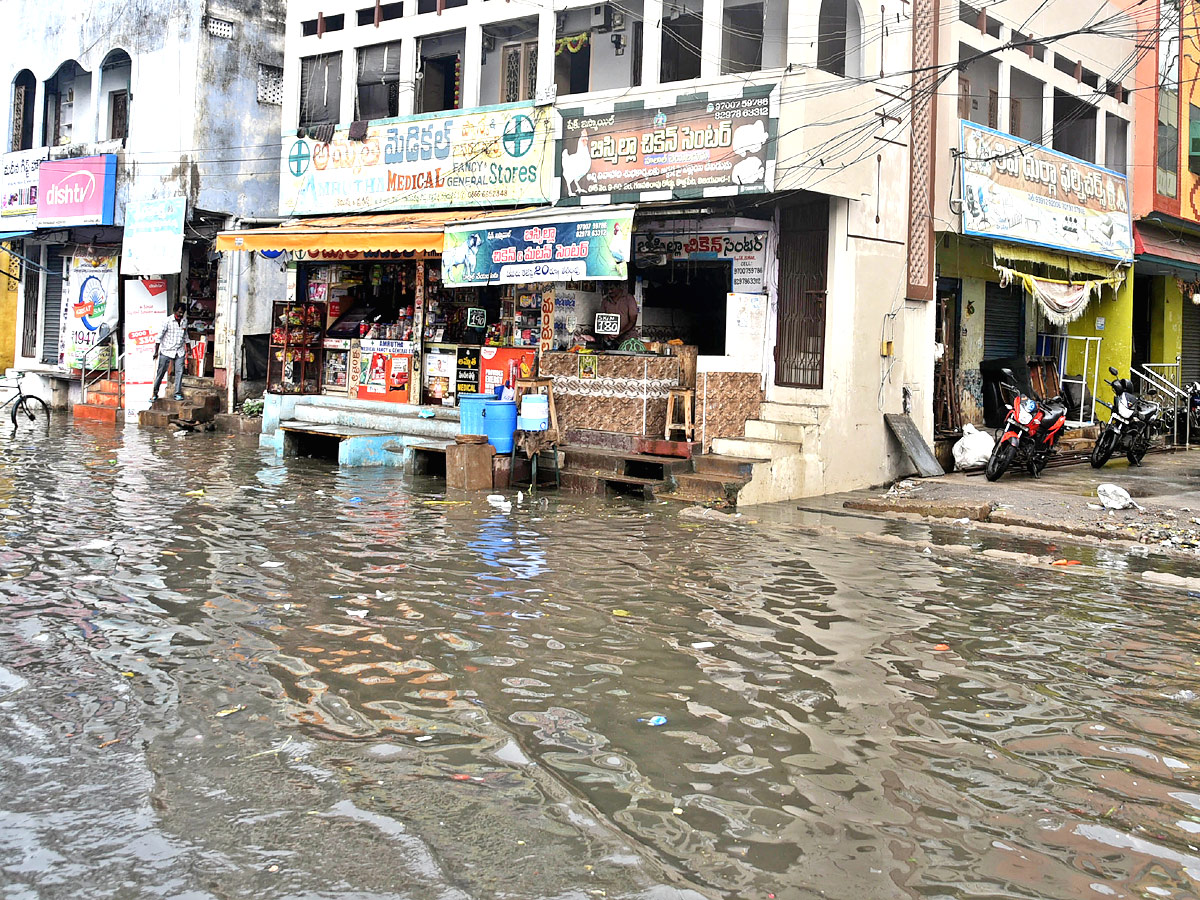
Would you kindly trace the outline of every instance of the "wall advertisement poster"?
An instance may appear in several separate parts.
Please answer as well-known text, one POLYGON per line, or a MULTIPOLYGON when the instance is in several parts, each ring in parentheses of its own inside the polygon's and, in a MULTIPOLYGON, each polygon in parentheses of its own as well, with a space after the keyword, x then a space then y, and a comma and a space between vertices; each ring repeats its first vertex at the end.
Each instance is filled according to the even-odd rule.
MULTIPOLYGON (((100 341, 100 337, 116 330, 119 320, 118 279, 118 257, 115 252, 91 251, 79 246, 71 260, 69 272, 68 302, 64 304, 66 319, 66 336, 62 364, 67 368, 78 369, 85 354, 100 341)), ((103 367, 114 362, 111 345, 108 349, 98 351, 88 356, 88 367, 103 367)))

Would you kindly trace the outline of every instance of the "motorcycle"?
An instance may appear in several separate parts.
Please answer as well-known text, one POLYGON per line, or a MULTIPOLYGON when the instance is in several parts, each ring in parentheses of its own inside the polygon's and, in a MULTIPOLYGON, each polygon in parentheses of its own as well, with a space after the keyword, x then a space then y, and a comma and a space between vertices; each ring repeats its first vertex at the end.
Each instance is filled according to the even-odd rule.
MULTIPOLYGON (((1050 457, 1054 455, 1066 422, 1067 408, 1060 398, 1043 401, 1027 396, 1016 385, 1005 383, 1001 386, 1014 395, 1000 436, 985 467, 985 475, 988 481, 997 481, 1019 455, 1030 475, 1037 478, 1044 469, 1050 457)), ((1004 370, 1005 374, 1012 378, 1012 372, 1004 370)))
POLYGON ((1114 379, 1105 381, 1114 391, 1114 404, 1097 401, 1112 412, 1110 419, 1094 445, 1090 459, 1093 468, 1102 468, 1117 450, 1124 450, 1131 465, 1139 466, 1150 445, 1161 412, 1159 404, 1141 399, 1135 392, 1131 380, 1119 378, 1119 373, 1114 367, 1108 367, 1114 379))

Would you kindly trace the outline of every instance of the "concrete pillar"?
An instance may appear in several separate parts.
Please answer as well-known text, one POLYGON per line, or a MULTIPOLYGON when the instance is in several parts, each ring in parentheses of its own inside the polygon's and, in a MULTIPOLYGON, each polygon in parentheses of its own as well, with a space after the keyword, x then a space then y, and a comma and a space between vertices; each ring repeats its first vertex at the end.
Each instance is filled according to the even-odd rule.
POLYGON ((465 28, 465 41, 462 68, 462 85, 461 108, 470 109, 480 105, 480 85, 482 69, 482 24, 472 23, 465 28))
MULTIPOLYGON (((400 71, 401 79, 399 83, 398 98, 398 112, 399 116, 412 115, 415 111, 415 92, 419 87, 415 77, 418 65, 417 52, 418 40, 415 36, 401 40, 400 55, 400 71)), ((405 10, 417 8, 415 2, 405 5, 405 10)))
MULTIPOLYGON (((1039 140, 1043 145, 1053 147, 1054 116, 1054 88, 1052 84, 1046 82, 1043 86, 1042 107, 1042 133, 1039 140)), ((1047 53, 1047 58, 1051 54, 1047 53)))
POLYGON ((539 13, 538 26, 538 56, 536 96, 547 96, 555 80, 555 46, 557 35, 555 14, 551 5, 547 4, 539 13))
POLYGON ((90 86, 89 110, 85 110, 75 126, 75 140, 90 141, 104 140, 108 138, 108 110, 106 100, 102 95, 102 71, 99 66, 91 73, 90 86))
POLYGON ((662 24, 664 0, 645 0, 643 11, 643 41, 642 86, 653 86, 661 83, 661 57, 663 33, 662 24))
POLYGON ((341 55, 341 82, 338 123, 350 123, 357 118, 356 109, 357 73, 357 51, 353 48, 346 48, 341 55))
POLYGON ((702 78, 709 79, 719 77, 721 66, 723 35, 722 25, 724 0, 703 0, 702 17, 701 61, 700 73, 702 78))
POLYGON ((1020 124, 1010 122, 1011 104, 1011 65, 1001 61, 998 70, 998 97, 997 126, 998 130, 1010 134, 1014 134, 1013 128, 1020 124))
POLYGON ((1107 152, 1106 141, 1106 122, 1107 116, 1104 109, 1099 107, 1095 109, 1095 154, 1094 159, 1097 165, 1103 166, 1107 164, 1106 159, 1107 152))
POLYGON ((820 4, 811 0, 790 0, 787 19, 787 42, 786 63, 796 67, 815 68, 818 56, 816 38, 819 27, 819 12, 820 4))

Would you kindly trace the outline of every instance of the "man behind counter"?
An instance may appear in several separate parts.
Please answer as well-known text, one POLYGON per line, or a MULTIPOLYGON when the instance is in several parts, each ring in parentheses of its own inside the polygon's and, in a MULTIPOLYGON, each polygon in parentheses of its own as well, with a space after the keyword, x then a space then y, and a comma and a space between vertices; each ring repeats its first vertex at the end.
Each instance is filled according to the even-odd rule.
POLYGON ((597 336, 602 348, 610 350, 618 349, 625 341, 637 338, 638 305, 625 282, 609 282, 604 286, 600 312, 620 316, 620 332, 614 336, 597 336))

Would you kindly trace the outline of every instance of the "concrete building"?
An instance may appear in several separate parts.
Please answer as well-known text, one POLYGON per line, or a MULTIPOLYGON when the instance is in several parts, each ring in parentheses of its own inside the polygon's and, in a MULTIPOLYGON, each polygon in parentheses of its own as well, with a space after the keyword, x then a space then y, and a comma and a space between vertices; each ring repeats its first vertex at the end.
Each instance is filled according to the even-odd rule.
MULTIPOLYGON (((930 297, 912 299, 908 275, 911 72, 914 23, 909 2, 861 5, 855 0, 653 0, 498 3, 485 0, 406 0, 399 2, 296 0, 288 5, 283 89, 280 215, 297 219, 271 234, 232 233, 217 243, 225 249, 289 251, 294 302, 338 296, 337 308, 415 277, 451 311, 457 302, 441 288, 476 271, 477 257, 443 256, 442 226, 466 218, 521 213, 507 224, 530 226, 633 211, 630 258, 616 264, 639 304, 638 333, 649 344, 675 335, 696 346, 696 437, 710 453, 742 460, 753 475, 741 491, 741 503, 811 495, 883 482, 912 470, 884 423, 884 412, 910 412, 924 435, 931 436, 934 322, 930 297), (424 255, 414 273, 351 265, 403 253, 424 255), (683 170, 681 152, 696 164, 683 170)), ((666 401, 647 364, 600 359, 599 373, 551 356, 597 310, 604 277, 561 283, 543 325, 542 364, 575 431, 661 437, 666 401), (593 379, 603 383, 609 405, 597 403, 593 379)), ((477 350, 462 341, 444 349, 421 291, 362 331, 401 336, 395 393, 411 404, 456 402, 437 352, 472 360, 477 350)), ((283 450, 274 422, 301 412, 315 424, 366 422, 379 408, 361 406, 355 373, 371 359, 334 343, 327 354, 324 397, 301 368, 281 372, 265 440, 283 450)), ((488 311, 478 322, 507 329, 488 311)), ((307 359, 279 347, 280 361, 307 359)), ((472 309, 492 302, 482 290, 472 309)))
MULTIPOLYGON (((0 65, 0 118, 3 122, 3 206, 0 226, 20 260, 20 291, 15 303, 0 306, 5 337, 15 338, 13 365, 37 375, 38 392, 59 406, 78 399, 78 367, 104 364, 104 333, 122 335, 123 313, 137 295, 152 310, 178 299, 188 304, 193 336, 202 348, 188 370, 224 381, 227 369, 240 371, 242 336, 270 329, 253 298, 283 289, 282 267, 262 259, 247 260, 233 283, 219 268, 211 242, 217 230, 248 218, 274 215, 278 200, 277 152, 282 92, 284 0, 188 0, 167 4, 72 0, 48 6, 28 0, 12 0, 0 14, 16 36, 0 65), (218 291, 243 298, 232 320, 216 316, 218 291)), ((145 404, 150 386, 137 401, 130 382, 127 399, 145 404)))
POLYGON ((1133 310, 1134 292, 1130 177, 1139 49, 1136 22, 1115 3, 1087 7, 1014 0, 1000 5, 942 4, 938 51, 943 80, 936 119, 936 173, 930 211, 936 236, 938 341, 945 351, 939 362, 935 411, 939 433, 952 441, 964 422, 999 426, 998 366, 1004 361, 1021 370, 1028 363, 1034 388, 1062 389, 1072 408, 1068 420, 1080 424, 1093 421, 1097 374, 1111 364, 1125 373, 1134 358, 1133 310))

